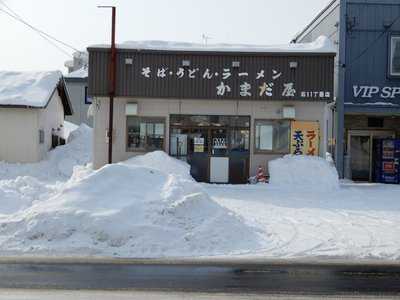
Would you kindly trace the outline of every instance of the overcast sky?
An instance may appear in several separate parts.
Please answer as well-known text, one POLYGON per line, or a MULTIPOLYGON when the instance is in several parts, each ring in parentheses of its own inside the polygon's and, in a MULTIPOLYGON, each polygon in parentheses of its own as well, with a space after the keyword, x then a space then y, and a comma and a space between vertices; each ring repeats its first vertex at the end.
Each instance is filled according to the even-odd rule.
MULTIPOLYGON (((29 23, 79 49, 85 49, 89 44, 110 43, 110 10, 98 9, 96 5, 117 5, 117 43, 129 40, 161 40, 184 41, 202 43, 202 34, 212 37, 208 43, 287 44, 295 34, 311 21, 313 17, 331 1, 328 0, 165 0, 34 0, 0 0, 0 9, 6 9, 1 1, 6 4, 29 23)), ((69 59, 67 55, 57 49, 29 28, 0 11, 0 70, 47 70, 58 69, 65 72, 64 62, 69 59)), ((73 50, 63 47, 68 52, 72 54, 73 50)))

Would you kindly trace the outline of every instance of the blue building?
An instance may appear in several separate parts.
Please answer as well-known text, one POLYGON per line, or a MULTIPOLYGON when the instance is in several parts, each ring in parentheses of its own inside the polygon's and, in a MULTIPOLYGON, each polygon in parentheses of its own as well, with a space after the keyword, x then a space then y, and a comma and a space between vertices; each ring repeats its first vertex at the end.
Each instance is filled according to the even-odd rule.
POLYGON ((313 40, 322 35, 329 37, 337 47, 337 53, 335 65, 335 101, 331 106, 329 149, 334 156, 340 175, 355 180, 374 181, 374 165, 377 158, 374 144, 381 138, 400 138, 400 0, 335 0, 330 3, 316 18, 294 38, 293 42, 305 42, 313 40))

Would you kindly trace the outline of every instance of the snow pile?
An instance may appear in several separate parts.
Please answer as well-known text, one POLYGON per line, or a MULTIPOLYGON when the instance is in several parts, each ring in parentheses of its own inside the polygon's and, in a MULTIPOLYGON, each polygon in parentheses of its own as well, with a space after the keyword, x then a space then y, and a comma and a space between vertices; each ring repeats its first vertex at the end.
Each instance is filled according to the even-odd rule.
MULTIPOLYGON (((294 43, 283 45, 269 46, 271 45, 257 45, 235 44, 207 44, 207 45, 195 43, 151 40, 149 41, 128 41, 117 45, 118 48, 125 49, 135 49, 177 51, 209 51, 213 52, 217 51, 224 52, 251 52, 278 53, 282 52, 291 53, 335 53, 336 50, 332 42, 326 36, 319 36, 314 42, 308 43, 294 43)), ((95 45, 89 46, 95 48, 108 48, 111 46, 102 44, 100 45, 95 45)))
POLYGON ((48 157, 44 160, 38 163, 26 164, 13 164, 0 162, 0 215, 7 215, 30 207, 36 201, 40 201, 47 200, 51 195, 55 194, 72 175, 74 168, 80 166, 84 166, 91 162, 92 136, 92 129, 85 125, 81 125, 78 129, 72 132, 66 145, 58 147, 48 153, 48 157))
POLYGON ((36 72, 22 72, 0 71, 0 105, 16 105, 20 106, 43 107, 47 104, 62 75, 62 73, 58 71, 36 72))
POLYGON ((210 198, 201 185, 195 182, 189 175, 189 166, 168 156, 162 152, 156 152, 121 163, 106 166, 97 171, 88 171, 80 168, 76 169, 71 179, 61 191, 46 201, 35 203, 30 208, 0 219, 0 247, 3 253, 12 253, 18 251, 33 253, 45 253, 56 250, 58 254, 94 254, 139 257, 186 256, 233 254, 259 248, 259 238, 256 232, 228 210, 220 206, 210 198))
POLYGON ((75 130, 77 130, 79 126, 67 121, 64 121, 64 125, 63 136, 66 140, 68 140, 70 133, 74 131, 75 130))
POLYGON ((296 188, 312 189, 337 189, 339 186, 339 180, 337 170, 332 162, 317 156, 287 155, 282 158, 270 161, 268 165, 270 177, 270 184, 274 186, 288 186, 296 188))
POLYGON ((190 165, 183 161, 172 158, 162 151, 155 151, 146 154, 134 157, 126 161, 125 163, 131 165, 136 165, 143 166, 156 169, 163 172, 184 178, 189 178, 192 180, 190 173, 190 165))

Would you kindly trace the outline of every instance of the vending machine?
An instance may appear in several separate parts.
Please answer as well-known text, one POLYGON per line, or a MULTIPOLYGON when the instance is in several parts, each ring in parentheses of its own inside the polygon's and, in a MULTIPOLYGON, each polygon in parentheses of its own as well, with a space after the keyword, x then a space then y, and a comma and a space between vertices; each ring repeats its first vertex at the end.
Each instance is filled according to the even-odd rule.
POLYGON ((396 184, 400 184, 400 140, 392 139, 378 139, 374 141, 374 175, 375 181, 379 183, 396 184))

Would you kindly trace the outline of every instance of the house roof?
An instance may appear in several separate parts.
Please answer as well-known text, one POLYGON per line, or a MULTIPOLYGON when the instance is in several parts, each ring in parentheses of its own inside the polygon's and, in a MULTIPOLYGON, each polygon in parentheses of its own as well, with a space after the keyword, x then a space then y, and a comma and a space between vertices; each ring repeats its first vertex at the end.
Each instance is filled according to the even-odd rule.
POLYGON ((61 72, 57 71, 27 72, 0 71, 0 106, 5 107, 38 108, 45 108, 48 104, 53 94, 57 90, 61 98, 63 105, 65 115, 72 115, 72 107, 61 72))

